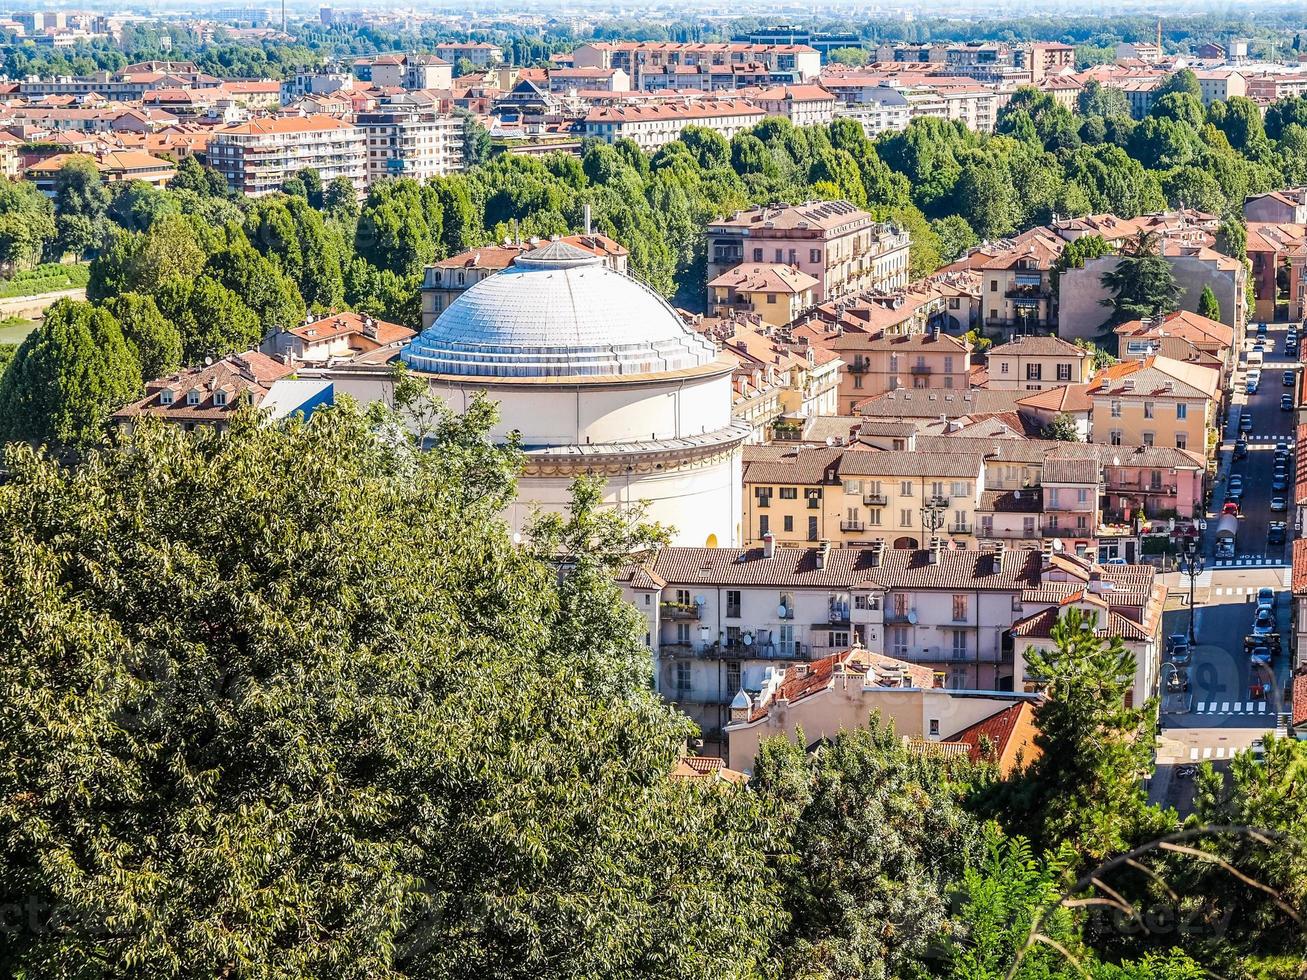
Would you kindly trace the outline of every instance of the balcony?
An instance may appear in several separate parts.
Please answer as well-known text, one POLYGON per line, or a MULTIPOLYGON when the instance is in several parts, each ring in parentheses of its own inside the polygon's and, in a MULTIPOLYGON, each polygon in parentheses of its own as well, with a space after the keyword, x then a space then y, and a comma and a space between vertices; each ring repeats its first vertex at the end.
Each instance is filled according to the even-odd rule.
POLYGON ((866 530, 865 522, 861 521, 852 521, 844 520, 840 522, 840 527, 842 532, 862 532, 866 530))
POLYGON ((665 617, 671 620, 690 621, 696 621, 700 619, 700 607, 692 602, 687 603, 668 601, 662 601, 660 605, 660 613, 665 617))
POLYGON ((973 524, 969 522, 955 522, 949 525, 949 533, 954 535, 965 534, 971 534, 975 531, 973 524))
POLYGON ((868 493, 863 495, 863 502, 865 506, 880 507, 888 506, 888 500, 885 494, 881 493, 868 493))
POLYGON ((1174 496, 1177 492, 1177 486, 1148 482, 1117 479, 1109 481, 1106 485, 1107 492, 1126 492, 1147 493, 1174 496))
POLYGON ((909 373, 913 375, 922 376, 929 376, 932 374, 932 370, 931 366, 924 364, 914 364, 909 366, 909 373))
POLYGON ((1038 286, 1032 285, 1013 285, 1005 291, 1006 298, 1025 298, 1029 299, 1042 298, 1048 295, 1042 285, 1038 286))
POLYGON ((859 375, 867 373, 871 370, 871 365, 869 361, 855 360, 846 366, 847 373, 859 375))

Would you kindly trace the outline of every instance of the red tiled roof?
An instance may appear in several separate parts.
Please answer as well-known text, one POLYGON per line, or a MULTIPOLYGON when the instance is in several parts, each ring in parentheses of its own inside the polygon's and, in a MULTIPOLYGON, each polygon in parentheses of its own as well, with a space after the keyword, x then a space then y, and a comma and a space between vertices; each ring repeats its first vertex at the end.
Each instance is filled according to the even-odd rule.
POLYGON ((1019 701, 945 739, 946 742, 965 743, 969 746, 971 761, 981 761, 988 758, 997 761, 1002 758, 1011 740, 1022 724, 1032 725, 1033 707, 1030 701, 1019 701), (986 755, 982 740, 986 740, 991 755, 986 755))
POLYGON ((1292 593, 1296 596, 1307 596, 1307 538, 1293 540, 1292 553, 1292 593))
POLYGON ((1292 678, 1291 697, 1291 725, 1296 729, 1302 729, 1307 728, 1307 669, 1300 668, 1292 678))
POLYGON ((747 782, 747 776, 743 773, 727 768, 724 760, 718 757, 690 756, 681 756, 668 777, 673 780, 720 781, 735 784, 747 782))

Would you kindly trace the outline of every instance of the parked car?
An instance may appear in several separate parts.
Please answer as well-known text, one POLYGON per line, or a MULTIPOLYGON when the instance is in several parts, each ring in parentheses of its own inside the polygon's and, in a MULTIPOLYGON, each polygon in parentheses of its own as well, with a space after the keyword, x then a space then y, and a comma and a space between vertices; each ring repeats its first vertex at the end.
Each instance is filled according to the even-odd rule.
POLYGON ((1252 664, 1269 665, 1272 659, 1271 652, 1268 646, 1263 645, 1259 645, 1252 648, 1250 655, 1250 661, 1252 664))
POLYGON ((1293 397, 1288 394, 1284 394, 1281 398, 1280 405, 1281 411, 1293 411, 1294 405, 1293 397))
POLYGON ((1274 588, 1267 586, 1258 589, 1256 603, 1258 608, 1269 608, 1273 610, 1276 605, 1276 592, 1274 588))
POLYGON ((1257 611, 1252 626, 1252 636, 1265 636, 1275 632, 1275 619, 1272 611, 1268 608, 1260 607, 1257 611))
POLYGON ((1253 425, 1251 412, 1245 411, 1240 413, 1239 428, 1239 432, 1251 432, 1253 425))
POLYGON ((1283 546, 1286 542, 1286 526, 1285 522, 1280 522, 1271 522, 1268 527, 1268 537, 1267 542, 1269 546, 1283 546))
POLYGON ((1106 565, 1117 566, 1127 565, 1128 563, 1124 558, 1116 557, 1111 557, 1105 563, 1106 565))
POLYGON ((1238 516, 1240 511, 1240 504, 1236 501, 1231 500, 1224 503, 1222 509, 1222 515, 1238 516))
POLYGON ((1191 661, 1191 649, 1187 641, 1172 648, 1168 655, 1167 660, 1179 667, 1188 666, 1191 661))
POLYGON ((1259 381, 1250 377, 1246 380, 1245 387, 1245 393, 1250 395, 1257 393, 1259 385, 1259 381))
POLYGON ((1285 512, 1287 509, 1286 501, 1284 497, 1273 497, 1270 502, 1270 508, 1271 512, 1280 513, 1285 512))
POLYGON ((1283 387, 1292 387, 1295 383, 1295 371, 1283 371, 1282 381, 1283 387))
POLYGON ((1237 485, 1227 489, 1226 495, 1224 503, 1228 504, 1233 503, 1241 507, 1242 496, 1244 491, 1242 485, 1237 485))
POLYGON ((1267 333, 1268 325, 1266 322, 1259 322, 1256 326, 1256 331, 1259 336, 1263 336, 1267 333))
POLYGON ((1237 460, 1248 457, 1248 444, 1246 440, 1242 439, 1237 439, 1234 445, 1233 458, 1237 460))
POLYGON ((1238 473, 1231 473, 1228 478, 1228 487, 1231 489, 1238 488, 1242 490, 1244 479, 1242 474, 1238 473))
POLYGON ((1167 636, 1166 641, 1166 647, 1168 652, 1177 646, 1186 645, 1188 641, 1186 633, 1174 633, 1167 636))
POLYGON ((1271 488, 1273 492, 1286 492, 1288 488, 1288 479, 1286 474, 1277 471, 1273 476, 1271 488))

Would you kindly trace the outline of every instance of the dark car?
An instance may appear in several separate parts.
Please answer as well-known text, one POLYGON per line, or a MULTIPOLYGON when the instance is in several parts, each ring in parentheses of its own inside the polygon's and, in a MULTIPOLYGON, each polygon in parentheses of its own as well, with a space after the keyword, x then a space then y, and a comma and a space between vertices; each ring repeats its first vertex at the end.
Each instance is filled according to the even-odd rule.
POLYGON ((1239 432, 1251 432, 1253 425, 1252 416, 1250 412, 1245 411, 1241 413, 1239 423, 1239 432))
POLYGON ((1275 619, 1273 613, 1264 607, 1257 610, 1252 626, 1252 635, 1257 636, 1265 636, 1275 631, 1275 619))
POLYGON ((1284 497, 1273 497, 1270 502, 1270 511, 1279 513, 1287 511, 1287 503, 1284 497))
POLYGON ((1283 374, 1283 387, 1292 387, 1295 382, 1295 372, 1291 371, 1285 371, 1283 374))
POLYGON ((1240 439, 1234 443, 1233 459, 1242 459, 1248 457, 1248 445, 1246 440, 1240 439))
POLYGON ((1250 653, 1250 663, 1260 665, 1269 665, 1272 661, 1272 656, 1271 651, 1268 646, 1262 645, 1253 647, 1250 653))
POLYGON ((1267 542, 1269 546, 1283 546, 1286 542, 1286 526, 1285 522, 1280 522, 1272 522, 1269 526, 1267 542))
POLYGON ((1286 394, 1281 396, 1280 407, 1282 411, 1292 411, 1294 407, 1293 396, 1286 394))
POLYGON ((1272 483, 1272 491, 1279 492, 1287 491, 1288 487, 1288 482, 1287 475, 1282 473, 1277 473, 1273 476, 1272 483))

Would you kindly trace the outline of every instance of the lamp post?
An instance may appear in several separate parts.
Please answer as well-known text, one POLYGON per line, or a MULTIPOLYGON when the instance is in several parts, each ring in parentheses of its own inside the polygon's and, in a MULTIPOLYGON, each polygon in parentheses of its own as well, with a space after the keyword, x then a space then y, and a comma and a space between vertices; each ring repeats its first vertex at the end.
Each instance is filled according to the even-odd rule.
POLYGON ((932 540, 943 527, 945 522, 945 506, 941 498, 933 496, 924 501, 921 510, 923 537, 923 547, 930 547, 932 540))
POLYGON ((1196 580, 1202 573, 1205 565, 1204 557, 1198 552, 1198 541, 1196 536, 1192 536, 1185 539, 1184 552, 1178 557, 1177 566, 1180 572, 1189 577, 1189 641, 1191 646, 1196 644, 1194 599, 1196 580))

